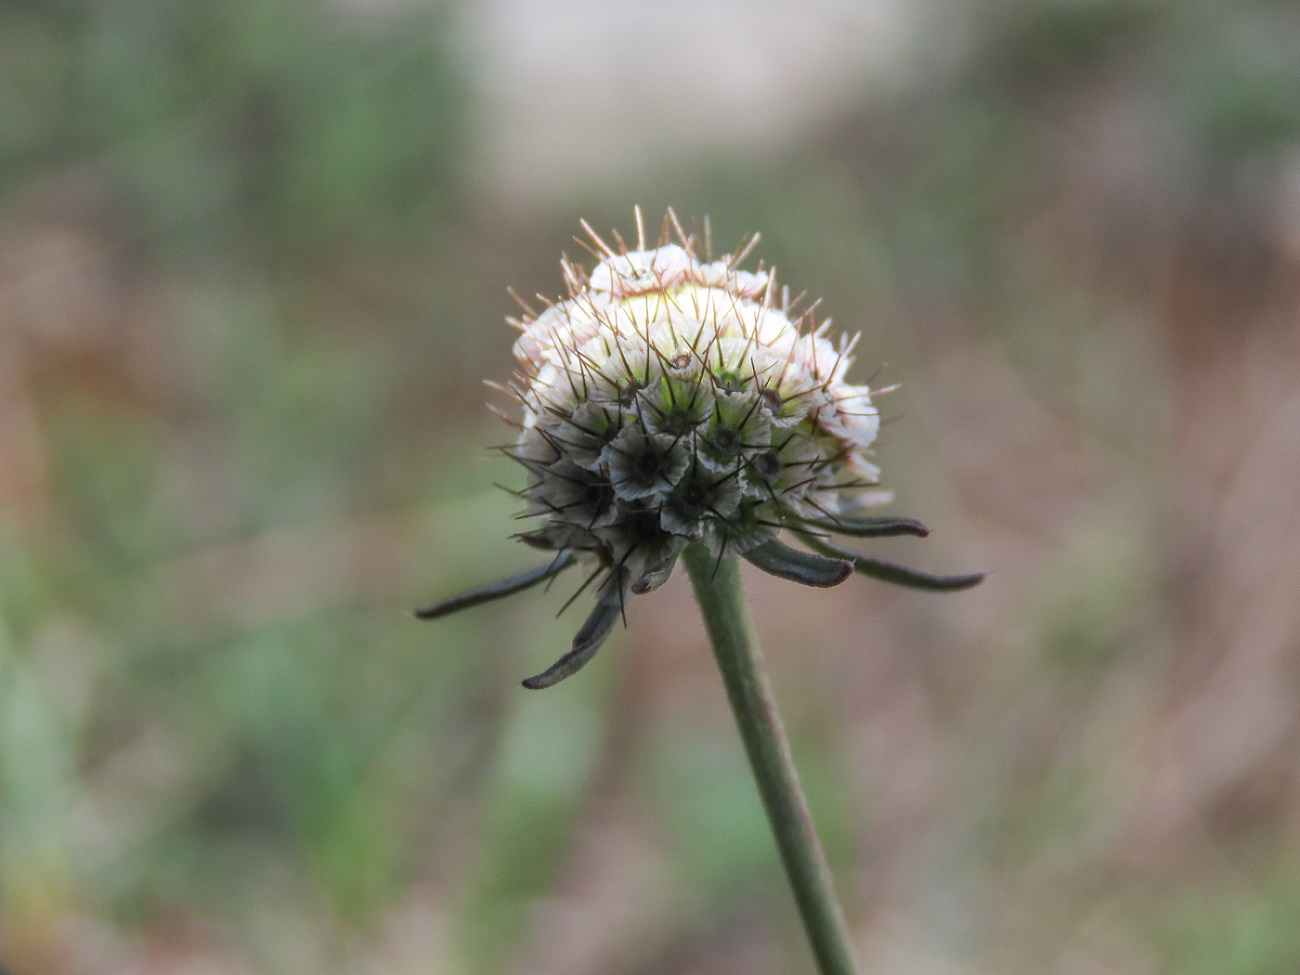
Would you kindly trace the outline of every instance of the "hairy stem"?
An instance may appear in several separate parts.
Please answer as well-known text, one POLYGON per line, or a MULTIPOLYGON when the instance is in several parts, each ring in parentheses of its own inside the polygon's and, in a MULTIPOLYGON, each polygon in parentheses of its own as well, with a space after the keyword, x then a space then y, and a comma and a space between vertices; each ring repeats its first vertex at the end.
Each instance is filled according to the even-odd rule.
POLYGON ((701 544, 693 544, 684 552, 684 559, 713 647, 738 725, 821 975, 856 975, 858 970, 851 950, 849 933, 799 780, 749 617, 736 558, 726 557, 719 563, 701 544))

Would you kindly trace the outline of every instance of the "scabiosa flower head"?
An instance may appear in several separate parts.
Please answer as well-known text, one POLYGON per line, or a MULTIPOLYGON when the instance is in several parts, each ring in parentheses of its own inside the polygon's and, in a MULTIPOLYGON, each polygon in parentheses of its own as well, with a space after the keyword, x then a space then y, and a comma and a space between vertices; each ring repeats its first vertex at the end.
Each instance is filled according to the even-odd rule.
POLYGON ((829 321, 816 326, 809 311, 798 313, 770 270, 742 271, 738 255, 709 261, 670 216, 664 230, 676 230, 676 240, 648 248, 641 233, 636 250, 613 249, 592 233, 599 259, 590 272, 565 261, 568 296, 514 322, 522 332, 513 350, 520 366, 513 388, 523 407, 522 427, 512 455, 528 470, 527 502, 542 524, 526 536, 535 546, 586 553, 603 569, 603 587, 632 592, 645 588, 647 574, 697 539, 719 557, 767 544, 790 519, 831 519, 854 515, 885 499, 869 452, 879 430, 879 414, 868 387, 846 381, 853 343, 828 337, 829 321))
MULTIPOLYGON (((814 585, 835 585, 856 568, 884 565, 843 550, 827 551, 827 531, 861 535, 924 534, 924 527, 907 519, 865 518, 864 511, 889 499, 870 454, 881 423, 872 388, 847 381, 856 339, 831 338, 829 321, 815 321, 816 303, 802 308, 778 287, 773 269, 744 270, 740 266, 759 238, 755 235, 733 254, 713 259, 706 226, 704 245, 668 212, 655 246, 648 246, 638 209, 636 249, 610 246, 584 223, 596 261, 589 271, 565 259, 561 264, 568 295, 509 321, 521 332, 513 350, 519 366, 510 389, 523 407, 516 442, 506 450, 527 472, 522 498, 538 526, 518 536, 530 545, 556 553, 551 567, 422 611, 428 617, 531 585, 578 561, 588 565, 598 602, 569 655, 525 686, 546 687, 573 672, 595 652, 629 599, 662 585, 686 545, 701 544, 718 560, 737 554, 772 573, 814 585), (788 527, 822 556, 789 548, 776 539, 788 527)), ((969 577, 926 577, 944 583, 972 584, 969 577)))

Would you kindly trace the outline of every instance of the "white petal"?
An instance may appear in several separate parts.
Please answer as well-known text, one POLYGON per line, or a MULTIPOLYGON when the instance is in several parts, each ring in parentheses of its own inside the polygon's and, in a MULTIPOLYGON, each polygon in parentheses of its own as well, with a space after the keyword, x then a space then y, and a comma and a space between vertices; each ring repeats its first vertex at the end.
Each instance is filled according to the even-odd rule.
POLYGON ((691 258, 684 249, 676 245, 667 245, 651 250, 630 252, 609 258, 599 263, 592 271, 588 284, 593 291, 609 293, 615 297, 623 297, 658 290, 669 290, 686 280, 692 266, 691 258))

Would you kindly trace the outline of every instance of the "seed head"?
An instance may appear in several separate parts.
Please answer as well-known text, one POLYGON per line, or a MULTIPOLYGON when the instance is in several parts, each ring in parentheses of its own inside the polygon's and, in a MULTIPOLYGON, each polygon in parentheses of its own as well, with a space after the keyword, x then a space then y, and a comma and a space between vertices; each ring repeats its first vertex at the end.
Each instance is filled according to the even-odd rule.
POLYGON ((589 271, 565 258, 561 264, 568 295, 511 321, 521 332, 513 350, 519 365, 511 387, 523 408, 517 441, 505 451, 526 469, 525 516, 538 524, 517 536, 532 547, 554 552, 551 564, 441 602, 416 613, 430 619, 550 580, 572 564, 586 563, 590 572, 579 592, 596 583, 596 605, 580 628, 569 653, 524 686, 547 687, 574 673, 594 655, 631 598, 662 586, 687 545, 702 545, 719 561, 737 554, 769 573, 813 586, 835 586, 854 571, 896 584, 931 590, 957 590, 979 583, 983 575, 937 576, 871 558, 829 542, 831 532, 861 537, 928 534, 924 526, 910 518, 868 517, 863 512, 890 499, 869 456, 881 424, 871 388, 846 381, 856 339, 831 341, 829 321, 815 322, 815 303, 800 310, 768 269, 739 267, 758 240, 756 234, 732 254, 713 259, 706 222, 703 247, 668 210, 656 246, 648 247, 638 209, 636 249, 610 246, 584 223, 595 264, 589 271), (789 548, 776 538, 784 528, 813 552, 789 548))
POLYGON ((697 253, 697 237, 683 232, 670 212, 658 246, 614 249, 592 233, 598 261, 589 273, 565 261, 568 296, 516 321, 522 332, 513 349, 520 365, 514 388, 523 408, 522 429, 512 454, 528 471, 528 512, 542 521, 527 539, 540 547, 580 553, 602 567, 603 587, 634 593, 648 591, 687 544, 700 540, 719 558, 767 544, 788 521, 853 516, 887 498, 868 454, 879 430, 879 414, 868 387, 847 382, 853 342, 828 338, 829 321, 815 325, 811 310, 798 314, 784 291, 779 299, 773 270, 743 271, 735 254, 715 260, 697 253))

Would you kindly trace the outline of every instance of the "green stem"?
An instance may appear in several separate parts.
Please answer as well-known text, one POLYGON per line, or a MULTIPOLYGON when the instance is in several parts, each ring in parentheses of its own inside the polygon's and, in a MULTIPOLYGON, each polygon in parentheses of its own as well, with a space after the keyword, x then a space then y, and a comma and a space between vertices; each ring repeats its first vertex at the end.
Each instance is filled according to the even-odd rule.
POLYGON ((848 930, 799 780, 749 617, 736 558, 726 557, 719 563, 701 544, 692 544, 684 552, 684 561, 701 609, 725 685, 803 922, 822 975, 856 975, 857 971, 848 930))

